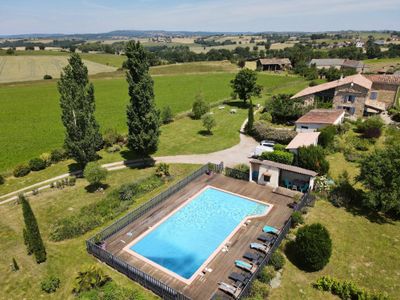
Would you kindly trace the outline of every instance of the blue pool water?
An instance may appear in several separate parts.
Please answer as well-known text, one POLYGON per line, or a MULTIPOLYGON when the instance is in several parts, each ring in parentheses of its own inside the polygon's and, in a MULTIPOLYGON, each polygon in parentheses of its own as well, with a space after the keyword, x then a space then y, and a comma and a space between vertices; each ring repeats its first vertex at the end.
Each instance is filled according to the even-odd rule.
POLYGON ((208 187, 196 197, 136 243, 130 247, 131 250, 162 266, 188 280, 239 224, 246 216, 260 215, 266 212, 269 206, 238 196, 208 187))

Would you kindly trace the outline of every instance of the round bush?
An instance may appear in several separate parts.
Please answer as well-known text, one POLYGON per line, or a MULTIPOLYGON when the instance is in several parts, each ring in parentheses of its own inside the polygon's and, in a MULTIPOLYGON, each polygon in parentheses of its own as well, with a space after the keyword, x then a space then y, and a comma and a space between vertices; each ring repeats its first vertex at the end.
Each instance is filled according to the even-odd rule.
POLYGON ((60 280, 58 277, 52 276, 50 276, 46 278, 41 282, 41 290, 47 293, 53 293, 59 288, 60 284, 60 280))
POLYGON ((299 229, 297 233, 295 242, 294 246, 295 246, 296 259, 300 267, 307 271, 317 271, 323 269, 329 261, 332 251, 332 242, 328 230, 322 225, 318 223, 314 223, 316 224, 307 225, 299 229))
POLYGON ((280 251, 275 251, 271 256, 269 261, 268 264, 274 267, 275 270, 279 270, 282 269, 285 263, 285 258, 282 253, 278 252, 280 251))
POLYGON ((258 280, 262 282, 262 283, 269 284, 271 280, 275 277, 276 273, 276 272, 273 266, 267 266, 263 268, 258 277, 258 280))
POLYGON ((258 280, 255 280, 252 285, 250 295, 255 298, 260 299, 265 299, 268 297, 269 293, 269 286, 266 284, 258 280))
POLYGON ((61 161, 66 158, 66 153, 64 149, 56 149, 51 152, 51 160, 53 163, 57 163, 57 162, 61 161))
POLYGON ((42 170, 46 168, 46 163, 43 159, 39 158, 34 158, 29 161, 29 166, 32 171, 37 171, 42 170))
POLYGON ((16 177, 21 177, 25 176, 30 173, 31 170, 29 166, 22 164, 24 165, 20 165, 16 166, 13 172, 13 175, 16 177))
POLYGON ((91 185, 98 185, 103 181, 105 180, 108 174, 108 171, 99 164, 96 162, 91 162, 86 165, 86 166, 84 170, 84 176, 91 185))
POLYGON ((5 177, 4 179, 3 175, 0 174, 0 185, 4 184, 5 182, 5 177))

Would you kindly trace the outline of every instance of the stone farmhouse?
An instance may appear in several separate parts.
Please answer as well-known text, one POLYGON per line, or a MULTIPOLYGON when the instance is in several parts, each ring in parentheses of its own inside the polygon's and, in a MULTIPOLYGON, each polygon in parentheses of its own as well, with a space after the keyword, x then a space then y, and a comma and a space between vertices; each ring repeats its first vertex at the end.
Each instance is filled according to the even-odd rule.
POLYGON ((257 59, 257 70, 262 71, 279 71, 288 70, 292 68, 291 61, 287 58, 272 58, 270 59, 265 58, 261 59, 257 59))
POLYGON ((332 108, 343 110, 350 116, 358 117, 381 113, 392 107, 399 96, 400 76, 392 75, 365 75, 357 74, 334 81, 307 88, 294 95, 291 99, 303 99, 306 105, 315 105, 319 102, 332 103, 332 108))

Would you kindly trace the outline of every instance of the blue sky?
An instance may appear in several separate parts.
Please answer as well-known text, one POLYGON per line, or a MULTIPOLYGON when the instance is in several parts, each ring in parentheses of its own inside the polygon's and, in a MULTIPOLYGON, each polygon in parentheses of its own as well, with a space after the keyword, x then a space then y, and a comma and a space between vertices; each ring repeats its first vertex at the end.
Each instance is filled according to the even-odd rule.
POLYGON ((400 0, 243 0, 124 0, 115 1, 109 0, 30 0, 6 1, 0 0, 0 34, 39 33, 81 33, 104 32, 121 29, 148 30, 161 29, 165 30, 210 31, 317 31, 351 29, 358 30, 376 30, 383 29, 400 30, 400 0))

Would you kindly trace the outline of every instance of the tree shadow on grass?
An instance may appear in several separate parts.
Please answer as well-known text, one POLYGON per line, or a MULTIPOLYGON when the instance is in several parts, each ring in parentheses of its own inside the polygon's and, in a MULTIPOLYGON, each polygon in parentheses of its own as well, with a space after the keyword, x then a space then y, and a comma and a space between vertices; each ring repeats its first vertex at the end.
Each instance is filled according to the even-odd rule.
POLYGON ((249 108, 249 104, 248 102, 244 103, 244 101, 240 100, 234 100, 236 101, 231 101, 224 103, 224 104, 228 106, 233 107, 244 109, 245 109, 249 108))
POLYGON ((106 184, 100 183, 102 184, 90 184, 85 187, 85 190, 89 193, 94 193, 98 191, 106 190, 109 186, 110 185, 106 184))
POLYGON ((73 173, 77 172, 80 173, 76 176, 79 177, 82 175, 82 169, 81 165, 75 162, 73 163, 72 163, 68 165, 68 169, 69 173, 73 173))
POLYGON ((198 134, 202 135, 203 136, 212 136, 213 134, 212 132, 205 130, 201 130, 197 132, 199 133, 198 134))

